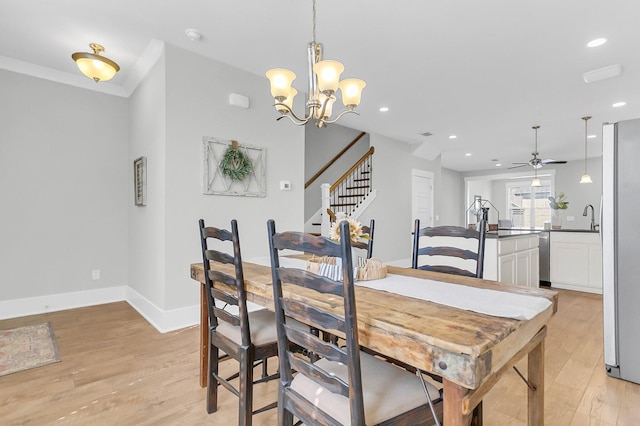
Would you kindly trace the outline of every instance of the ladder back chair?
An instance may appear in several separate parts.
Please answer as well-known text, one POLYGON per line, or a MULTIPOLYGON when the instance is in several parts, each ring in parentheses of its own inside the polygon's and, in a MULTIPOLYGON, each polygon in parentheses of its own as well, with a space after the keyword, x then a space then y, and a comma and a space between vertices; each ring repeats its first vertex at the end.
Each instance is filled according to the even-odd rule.
POLYGON ((368 234, 369 238, 365 241, 351 242, 352 246, 359 249, 366 250, 367 253, 366 258, 371 259, 373 252, 374 233, 375 221, 374 219, 371 219, 368 226, 364 225, 362 227, 363 233, 368 234))
POLYGON ((416 218, 414 228, 412 258, 412 268, 465 276, 483 278, 484 254, 486 231, 486 220, 481 221, 478 230, 455 226, 445 226, 420 228, 420 220, 416 218), (451 243, 452 239, 458 239, 462 241, 473 241, 474 250, 442 245, 447 239, 451 243), (446 258, 460 258, 463 262, 456 261, 461 267, 441 263, 451 263, 444 260, 446 258), (427 263, 419 265, 420 256, 426 256, 427 263), (426 245, 420 246, 422 236, 428 241, 426 245), (476 268, 463 269, 468 263, 472 264, 476 268))
POLYGON ((217 411, 218 388, 220 384, 239 398, 239 425, 252 425, 252 415, 276 407, 275 402, 253 412, 253 384, 275 379, 278 375, 267 375, 267 358, 277 356, 277 334, 274 314, 266 309, 248 312, 245 289, 237 221, 231 220, 231 231, 213 227, 206 227, 203 219, 199 219, 199 223, 207 299, 209 318, 209 354, 206 406, 208 414, 217 411), (239 362, 239 372, 225 379, 219 375, 219 363, 221 359, 219 350, 239 362), (218 240, 224 242, 232 242, 233 255, 209 247, 210 240, 218 240), (254 362, 262 362, 262 377, 253 381, 254 362), (213 282, 224 284, 224 289, 214 288, 213 282), (239 377, 238 390, 230 381, 239 377))
MULTIPOLYGON (((338 243, 325 238, 297 232, 276 233, 275 221, 268 220, 268 230, 275 306, 278 329, 280 376, 278 396, 278 425, 291 426, 295 418, 307 425, 357 425, 374 424, 387 425, 399 423, 407 425, 432 424, 433 416, 442 417, 442 397, 438 390, 407 371, 360 351, 359 345, 351 243, 347 237, 338 243), (300 269, 280 267, 279 252, 282 250, 340 258, 342 262, 342 279, 338 281, 300 269), (346 346, 338 347, 312 334, 291 327, 288 322, 293 318, 304 321, 321 330, 329 330, 344 337, 346 346), (318 355, 320 359, 312 363, 289 351, 292 342, 318 355), (324 299, 332 303, 321 305, 312 301, 324 299), (292 370, 298 371, 294 378, 292 370)), ((341 235, 349 235, 349 223, 341 222, 341 235)))

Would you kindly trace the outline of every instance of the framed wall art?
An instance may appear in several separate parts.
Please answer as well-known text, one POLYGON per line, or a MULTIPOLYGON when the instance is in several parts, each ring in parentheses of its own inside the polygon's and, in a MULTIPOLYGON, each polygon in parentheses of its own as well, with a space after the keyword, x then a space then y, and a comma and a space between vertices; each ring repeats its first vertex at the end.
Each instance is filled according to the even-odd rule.
POLYGON ((265 148, 241 144, 232 140, 223 140, 210 137, 203 137, 203 193, 215 195, 248 196, 266 197, 265 148))
POLYGON ((146 183, 147 179, 146 164, 146 157, 138 157, 134 162, 134 202, 136 206, 146 206, 146 183))

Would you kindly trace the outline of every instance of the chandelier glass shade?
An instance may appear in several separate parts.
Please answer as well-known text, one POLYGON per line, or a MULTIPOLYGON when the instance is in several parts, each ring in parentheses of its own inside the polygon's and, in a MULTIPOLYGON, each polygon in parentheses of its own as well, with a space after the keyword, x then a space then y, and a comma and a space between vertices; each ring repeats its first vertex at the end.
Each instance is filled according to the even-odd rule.
POLYGON ((323 47, 321 43, 316 43, 315 30, 316 13, 315 6, 316 1, 313 0, 313 41, 308 44, 308 98, 304 117, 298 116, 293 110, 293 100, 298 91, 291 86, 296 77, 295 73, 287 69, 279 68, 270 69, 265 73, 271 84, 271 94, 275 101, 275 107, 281 114, 277 121, 286 116, 296 125, 304 125, 311 121, 319 128, 335 122, 348 112, 358 114, 354 109, 360 104, 362 91, 367 84, 362 80, 353 78, 339 80, 345 66, 339 62, 332 60, 323 60, 323 47), (335 118, 331 118, 333 111, 333 105, 336 100, 336 92, 340 90, 343 104, 347 108, 339 113, 335 118))
POLYGON ((91 43, 90 46, 94 53, 82 52, 77 52, 72 54, 72 58, 76 63, 81 72, 86 76, 97 82, 110 80, 120 69, 119 65, 110 59, 100 55, 100 53, 104 51, 104 47, 95 43, 91 43))
POLYGON ((590 174, 588 174, 587 169, 587 141, 588 137, 587 132, 587 123, 591 116, 586 116, 581 118, 584 120, 585 126, 584 148, 585 152, 584 167, 584 174, 582 175, 579 183, 583 184, 584 183, 592 183, 592 180, 590 174))

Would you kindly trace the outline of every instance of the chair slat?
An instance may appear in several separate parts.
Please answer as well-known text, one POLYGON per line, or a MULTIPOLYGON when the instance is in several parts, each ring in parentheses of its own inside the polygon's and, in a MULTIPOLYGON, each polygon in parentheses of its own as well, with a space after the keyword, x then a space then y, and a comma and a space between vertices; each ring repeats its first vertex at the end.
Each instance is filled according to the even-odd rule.
POLYGON ((437 227, 428 227, 420 229, 419 234, 420 236, 437 237, 435 236, 444 237, 457 237, 478 239, 479 235, 478 231, 471 229, 455 226, 441 226, 437 227))
POLYGON ((216 307, 214 307, 214 312, 216 317, 234 326, 240 326, 240 318, 231 314, 223 309, 216 307))
POLYGON ((339 347, 331 343, 325 341, 314 335, 309 332, 305 332, 287 325, 286 330, 287 330, 286 334, 289 341, 307 349, 320 357, 345 364, 348 362, 347 354, 339 347))
POLYGON ((214 238, 218 239, 222 241, 232 241, 232 234, 230 231, 213 227, 205 227, 203 230, 204 238, 214 238))
POLYGON ((299 232, 290 232, 292 231, 276 234, 273 239, 274 248, 279 250, 286 249, 301 251, 312 254, 321 255, 326 255, 336 257, 341 257, 341 248, 339 244, 325 238, 299 232))
POLYGON ((416 268, 422 270, 431 271, 443 273, 463 276, 476 277, 476 274, 470 271, 458 268, 452 266, 442 265, 423 265, 416 268))
POLYGON ((318 368, 314 367, 314 365, 298 357, 293 354, 289 353, 289 360, 293 369, 306 376, 327 389, 333 393, 336 393, 349 398, 349 392, 348 385, 337 376, 333 376, 318 368))
POLYGON ((216 282, 220 282, 227 285, 235 288, 237 285, 236 277, 217 270, 210 270, 208 273, 211 280, 216 282))
POLYGON ((239 305, 239 301, 237 297, 233 295, 218 289, 212 287, 211 291, 214 298, 215 299, 222 301, 225 303, 236 306, 239 305))
POLYGON ((418 250, 418 255, 440 256, 455 257, 462 259, 469 260, 477 260, 478 257, 477 253, 470 250, 467 250, 454 247, 439 247, 423 247, 418 250))
POLYGON ((282 301, 284 310, 287 315, 302 321, 310 321, 318 325, 325 330, 341 330, 345 328, 345 323, 343 319, 333 314, 293 299, 283 298, 282 301))
POLYGON ((207 250, 205 254, 209 260, 219 262, 225 264, 233 264, 234 262, 234 257, 226 253, 220 252, 216 250, 207 250))
POLYGON ((344 293, 343 283, 332 280, 326 277, 317 275, 304 270, 280 267, 278 270, 278 275, 281 281, 307 288, 311 288, 321 293, 338 295, 342 297, 344 293))

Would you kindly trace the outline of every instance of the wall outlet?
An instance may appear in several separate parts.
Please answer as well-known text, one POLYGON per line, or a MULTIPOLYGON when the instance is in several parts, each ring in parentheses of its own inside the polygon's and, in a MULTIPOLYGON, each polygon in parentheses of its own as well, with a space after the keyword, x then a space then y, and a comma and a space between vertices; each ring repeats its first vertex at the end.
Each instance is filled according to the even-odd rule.
POLYGON ((92 280, 99 280, 100 278, 100 269, 93 269, 92 272, 92 280))

